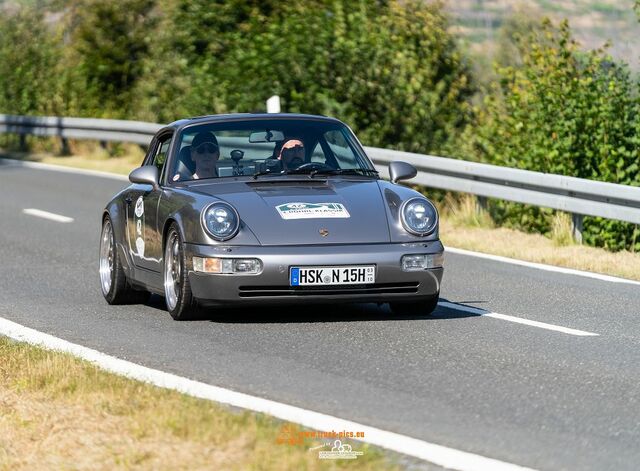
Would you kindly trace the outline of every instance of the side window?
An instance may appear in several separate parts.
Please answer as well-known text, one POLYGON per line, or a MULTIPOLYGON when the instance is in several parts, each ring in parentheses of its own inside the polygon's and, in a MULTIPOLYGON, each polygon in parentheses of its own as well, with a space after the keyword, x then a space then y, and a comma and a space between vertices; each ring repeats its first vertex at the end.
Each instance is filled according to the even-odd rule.
POLYGON ((162 175, 163 168, 166 161, 167 155, 171 141, 171 134, 162 138, 157 148, 156 153, 153 159, 152 164, 157 167, 160 175, 162 175))

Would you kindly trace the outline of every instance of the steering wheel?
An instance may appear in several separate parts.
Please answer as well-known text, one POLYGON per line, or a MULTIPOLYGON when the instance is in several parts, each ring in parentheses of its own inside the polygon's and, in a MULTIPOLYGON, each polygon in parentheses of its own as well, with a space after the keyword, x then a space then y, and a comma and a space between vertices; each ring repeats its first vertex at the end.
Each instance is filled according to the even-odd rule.
POLYGON ((296 167, 296 170, 304 170, 308 169, 313 170, 331 170, 334 168, 326 164, 317 162, 308 162, 296 167))

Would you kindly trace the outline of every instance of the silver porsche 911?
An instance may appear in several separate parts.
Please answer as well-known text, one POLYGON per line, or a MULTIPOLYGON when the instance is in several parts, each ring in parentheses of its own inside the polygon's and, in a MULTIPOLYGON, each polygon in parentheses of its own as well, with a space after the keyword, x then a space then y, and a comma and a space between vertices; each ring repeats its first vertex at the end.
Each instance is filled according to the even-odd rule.
POLYGON ((389 303, 394 313, 426 314, 436 309, 443 272, 443 248, 438 235, 438 214, 433 204, 420 193, 396 183, 416 176, 416 168, 404 162, 390 163, 391 182, 382 180, 351 130, 339 120, 319 116, 288 114, 235 114, 179 120, 161 129, 154 137, 142 165, 129 174, 130 185, 109 201, 102 215, 99 271, 103 295, 110 304, 144 302, 150 292, 164 295, 169 313, 177 320, 188 319, 204 307, 260 304, 370 302, 389 303))

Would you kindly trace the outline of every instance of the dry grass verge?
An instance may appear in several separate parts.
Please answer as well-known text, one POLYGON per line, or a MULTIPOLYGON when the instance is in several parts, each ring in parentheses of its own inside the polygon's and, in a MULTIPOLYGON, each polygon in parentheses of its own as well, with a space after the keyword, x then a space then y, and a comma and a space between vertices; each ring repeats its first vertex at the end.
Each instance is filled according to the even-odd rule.
POLYGON ((530 234, 506 228, 496 228, 489 215, 483 210, 477 207, 475 197, 468 195, 456 200, 448 195, 440 209, 441 215, 440 235, 444 245, 453 247, 528 261, 605 274, 640 281, 640 254, 626 251, 612 252, 603 249, 579 245, 572 240, 571 219, 568 214, 559 212, 554 217, 550 238, 537 234, 530 234))
POLYGON ((623 251, 619 252, 611 252, 601 249, 574 244, 561 246, 553 240, 537 234, 528 234, 515 230, 504 228, 492 229, 453 225, 446 217, 441 219, 441 238, 444 244, 448 246, 523 260, 621 277, 640 281, 640 254, 623 251))
MULTIPOLYGON (((458 200, 448 197, 441 208, 441 237, 445 245, 454 247, 529 261, 606 274, 640 281, 640 254, 624 251, 615 253, 602 249, 574 244, 571 237, 571 221, 568 215, 559 213, 554 221, 551 239, 538 234, 529 234, 505 228, 495 228, 490 216, 483 211, 478 211, 474 197, 468 196, 458 200)), ((56 157, 51 154, 43 153, 28 156, 30 160, 126 174, 139 165, 142 159, 140 151, 129 157, 110 157, 94 148, 78 148, 83 154, 70 157, 56 157)), ((7 157, 16 158, 25 158, 26 154, 7 153, 7 157)))
POLYGON ((144 469, 163 470, 190 469, 278 469, 351 469, 368 470, 400 469, 379 451, 355 441, 351 442, 354 449, 365 453, 356 460, 334 461, 319 460, 318 453, 307 449, 322 442, 309 440, 302 445, 277 444, 276 440, 285 423, 261 414, 233 410, 209 401, 194 398, 105 372, 89 363, 65 354, 46 350, 0 337, 0 470, 99 469, 144 469))
POLYGON ((68 156, 60 156, 47 152, 32 152, 0 151, 0 157, 72 167, 127 175, 135 168, 139 166, 143 159, 142 151, 133 147, 129 149, 126 155, 116 156, 112 156, 106 151, 97 146, 91 147, 79 148, 80 153, 68 156))

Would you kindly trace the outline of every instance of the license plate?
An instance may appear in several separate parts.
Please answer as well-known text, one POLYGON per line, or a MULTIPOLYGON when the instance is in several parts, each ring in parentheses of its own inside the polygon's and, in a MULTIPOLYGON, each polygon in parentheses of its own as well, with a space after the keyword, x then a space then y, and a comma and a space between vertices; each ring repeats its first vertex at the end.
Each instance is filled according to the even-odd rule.
POLYGON ((328 266, 306 267, 292 267, 290 271, 290 286, 307 286, 369 284, 375 282, 375 266, 371 265, 361 266, 328 266))

